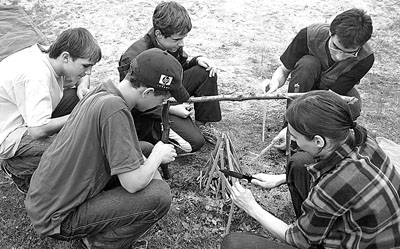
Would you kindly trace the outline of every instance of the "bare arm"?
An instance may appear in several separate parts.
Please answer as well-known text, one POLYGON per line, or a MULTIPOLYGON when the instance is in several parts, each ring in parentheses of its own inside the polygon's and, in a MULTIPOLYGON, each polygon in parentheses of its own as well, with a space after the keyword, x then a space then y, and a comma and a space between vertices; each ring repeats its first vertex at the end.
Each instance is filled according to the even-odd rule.
POLYGON ((277 68, 275 72, 273 74, 271 79, 268 79, 264 80, 262 84, 265 85, 265 91, 268 93, 272 93, 276 91, 276 90, 284 85, 287 78, 291 70, 287 69, 284 65, 281 65, 281 66, 277 68))
POLYGON ((66 115, 61 117, 51 119, 50 122, 44 125, 37 127, 28 127, 28 132, 30 136, 34 139, 39 139, 48 137, 58 132, 63 127, 67 120, 69 116, 70 115, 66 115))
POLYGON ((245 188, 237 181, 231 188, 232 198, 235 204, 259 222, 260 222, 265 229, 272 234, 281 240, 285 242, 285 234, 289 226, 289 225, 274 216, 267 211, 262 208, 256 201, 250 190, 245 188))
POLYGON ((134 193, 144 188, 149 184, 152 179, 162 179, 158 171, 159 166, 164 163, 168 163, 175 160, 176 155, 177 155, 173 145, 163 143, 159 141, 154 147, 150 155, 144 163, 138 169, 121 174, 117 175, 121 183, 122 187, 126 189, 129 193, 134 193))

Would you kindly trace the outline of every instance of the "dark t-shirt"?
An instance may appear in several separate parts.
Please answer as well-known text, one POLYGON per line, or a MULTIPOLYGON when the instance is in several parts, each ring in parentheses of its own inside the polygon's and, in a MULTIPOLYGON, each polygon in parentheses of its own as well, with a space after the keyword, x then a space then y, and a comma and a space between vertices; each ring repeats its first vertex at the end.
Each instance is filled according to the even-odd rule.
MULTIPOLYGON (((332 86, 331 90, 339 94, 344 95, 352 89, 370 69, 374 62, 374 55, 372 54, 363 60, 362 60, 357 64, 349 71, 343 74, 337 79, 336 83, 332 86)), ((280 59, 283 64, 287 69, 292 70, 294 69, 296 63, 305 55, 310 55, 307 43, 307 28, 303 28, 295 37, 281 56, 280 59)), ((329 55, 329 66, 331 66, 335 63, 329 55)), ((326 49, 328 54, 330 55, 328 44, 326 44, 326 49)))
POLYGON ((26 209, 36 231, 41 235, 49 235, 59 233, 59 225, 72 209, 99 193, 109 181, 112 175, 116 175, 138 169, 143 163, 143 158, 137 137, 133 119, 127 105, 118 89, 110 81, 91 91, 77 106, 71 114, 67 122, 54 141, 44 154, 37 169, 32 177, 30 188, 25 201, 26 209))

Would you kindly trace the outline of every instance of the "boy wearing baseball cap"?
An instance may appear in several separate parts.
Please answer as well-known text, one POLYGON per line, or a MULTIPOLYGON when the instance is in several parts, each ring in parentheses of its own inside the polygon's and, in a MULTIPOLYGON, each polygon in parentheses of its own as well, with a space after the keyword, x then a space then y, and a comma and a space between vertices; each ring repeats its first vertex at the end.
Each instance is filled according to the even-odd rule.
POLYGON ((27 212, 36 231, 40 235, 62 240, 80 239, 87 248, 130 248, 137 239, 168 212, 171 202, 170 187, 162 179, 158 171, 159 164, 168 163, 175 160, 176 152, 173 146, 159 142, 153 146, 149 143, 138 141, 133 119, 130 112, 133 107, 143 111, 162 104, 171 95, 179 101, 185 101, 190 97, 182 85, 182 67, 176 59, 166 52, 155 48, 143 52, 132 61, 129 72, 124 79, 116 86, 110 81, 98 86, 82 99, 72 113, 66 124, 52 144, 43 155, 39 165, 32 178, 31 183, 25 202, 27 212))

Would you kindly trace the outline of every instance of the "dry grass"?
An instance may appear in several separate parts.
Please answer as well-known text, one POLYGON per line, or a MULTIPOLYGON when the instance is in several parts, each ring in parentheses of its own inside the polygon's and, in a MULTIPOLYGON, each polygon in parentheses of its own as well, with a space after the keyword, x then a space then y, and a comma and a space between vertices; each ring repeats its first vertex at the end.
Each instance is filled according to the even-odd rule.
MULTIPOLYGON (((279 56, 299 29, 314 22, 328 22, 336 13, 352 7, 363 7, 371 14, 375 26, 372 42, 376 52, 376 64, 359 85, 364 107, 358 122, 376 133, 400 143, 400 132, 397 126, 400 122, 399 79, 400 19, 398 15, 400 4, 397 0, 326 0, 280 1, 248 0, 220 1, 188 0, 181 2, 191 14, 194 26, 186 41, 188 52, 193 55, 202 54, 214 59, 219 68, 220 93, 250 93, 260 91, 260 83, 263 78, 268 78, 279 64, 279 56)), ((69 27, 83 26, 89 29, 97 38, 102 48, 104 57, 94 68, 92 83, 97 85, 108 77, 117 82, 118 76, 116 68, 119 57, 129 45, 147 31, 151 14, 158 1, 106 0, 63 0, 20 0, 10 1, 0 0, 2 4, 18 4, 24 7, 39 27, 50 39, 54 39, 61 31, 69 27)), ((213 148, 208 144, 198 155, 182 158, 170 166, 174 178, 169 180, 174 198, 170 213, 145 236, 151 240, 150 248, 217 248, 226 225, 229 205, 204 194, 197 184, 196 178, 213 148)), ((250 173, 263 172, 280 173, 284 172, 285 157, 276 151, 269 152, 258 165, 249 165, 249 161, 267 145, 280 129, 284 108, 284 101, 266 101, 222 102, 223 120, 217 125, 220 129, 230 135, 244 169, 250 173), (266 142, 261 141, 262 108, 268 109, 266 142)), ((74 242, 62 242, 38 238, 30 225, 23 207, 23 196, 16 191, 4 174, 0 174, 0 247, 5 249, 18 248, 76 248, 74 242)), ((272 213, 288 222, 292 221, 294 216, 287 188, 283 186, 270 191, 253 190, 259 201, 272 213)), ((242 212, 236 210, 230 231, 252 231, 264 233, 259 224, 242 212)))

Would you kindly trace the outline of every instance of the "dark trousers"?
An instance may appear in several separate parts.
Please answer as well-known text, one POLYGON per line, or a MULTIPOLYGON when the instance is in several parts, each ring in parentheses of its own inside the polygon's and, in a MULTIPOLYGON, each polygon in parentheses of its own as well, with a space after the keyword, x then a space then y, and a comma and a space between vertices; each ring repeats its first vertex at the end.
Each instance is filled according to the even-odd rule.
MULTIPOLYGON (((183 72, 183 84, 190 96, 198 97, 218 95, 217 76, 209 77, 208 72, 203 67, 195 66, 183 72)), ((132 111, 138 136, 140 140, 147 141, 154 144, 161 139, 161 106, 144 112, 140 112, 134 109, 132 111)), ((197 151, 204 145, 204 139, 199 130, 190 117, 186 118, 182 118, 174 115, 170 115, 170 123, 171 129, 176 133, 187 143, 191 145, 191 151, 197 151)), ((195 116, 195 120, 203 122, 217 122, 221 120, 221 111, 219 101, 211 102, 194 103, 195 116)))
POLYGON ((251 233, 229 233, 223 240, 221 244, 221 249, 245 249, 243 248, 250 249, 291 249, 296 248, 287 244, 279 243, 270 240, 262 236, 251 233))
MULTIPOLYGON (((298 92, 308 92, 314 90, 319 90, 319 85, 321 74, 321 66, 320 62, 318 58, 310 55, 303 56, 296 64, 294 69, 291 73, 291 78, 289 82, 288 92, 292 94, 295 90, 295 85, 298 84, 298 92)), ((345 96, 355 97, 359 100, 355 103, 350 105, 350 109, 352 113, 354 120, 360 116, 361 108, 361 99, 358 91, 353 87, 345 96)), ((291 103, 288 101, 288 105, 291 103)))
MULTIPOLYGON (((38 166, 42 155, 45 151, 55 139, 55 135, 45 138, 35 140, 26 132, 23 136, 14 157, 2 161, 5 167, 12 175, 13 180, 18 187, 23 191, 27 191, 29 187, 31 177, 38 166)), ((64 116, 71 113, 71 112, 78 102, 79 100, 76 94, 76 88, 73 88, 64 90, 63 97, 58 105, 52 114, 52 118, 64 116)))
POLYGON ((301 210, 301 206, 304 201, 307 197, 310 190, 311 176, 306 169, 305 165, 315 162, 315 160, 312 155, 308 153, 303 151, 299 151, 291 156, 287 164, 286 169, 286 180, 291 196, 293 206, 297 218, 299 218, 302 212, 301 210))

